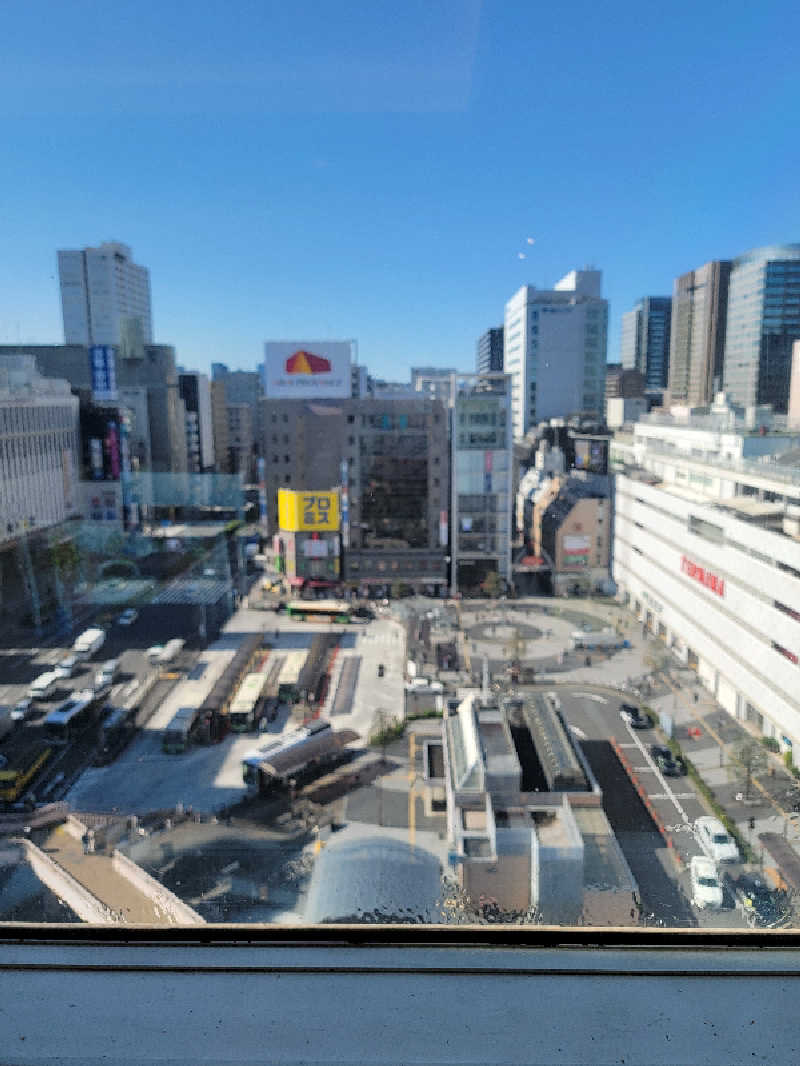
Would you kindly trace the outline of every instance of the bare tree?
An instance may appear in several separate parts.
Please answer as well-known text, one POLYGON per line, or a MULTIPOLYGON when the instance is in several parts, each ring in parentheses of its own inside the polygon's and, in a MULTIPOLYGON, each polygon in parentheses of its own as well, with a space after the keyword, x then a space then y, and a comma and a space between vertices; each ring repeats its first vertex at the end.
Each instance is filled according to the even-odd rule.
POLYGON ((747 738, 738 745, 733 754, 734 764, 737 768, 738 775, 745 781, 745 799, 750 800, 753 779, 765 770, 768 762, 766 752, 762 745, 753 738, 747 738))

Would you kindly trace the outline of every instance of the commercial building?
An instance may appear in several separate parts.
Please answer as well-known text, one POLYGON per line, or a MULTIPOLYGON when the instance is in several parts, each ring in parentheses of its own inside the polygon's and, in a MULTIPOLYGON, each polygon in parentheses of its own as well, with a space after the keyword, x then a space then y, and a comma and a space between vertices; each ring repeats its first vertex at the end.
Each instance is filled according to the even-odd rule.
POLYGON ((638 370, 632 367, 626 367, 620 364, 607 364, 605 394, 606 400, 613 398, 631 398, 644 396, 645 380, 643 374, 638 370))
POLYGON ((521 439, 532 425, 544 420, 584 412, 602 417, 604 406, 608 305, 601 295, 601 272, 597 270, 572 271, 559 281, 553 290, 540 290, 528 285, 521 287, 506 304, 504 327, 504 370, 512 377, 512 432, 515 440, 521 439))
POLYGON ((671 403, 692 406, 708 405, 721 386, 725 345, 729 284, 731 265, 730 260, 713 260, 676 278, 673 286, 668 386, 671 403))
POLYGON ((447 408, 451 408, 453 401, 453 377, 457 372, 456 368, 434 367, 411 367, 411 385, 414 391, 425 395, 433 399, 438 399, 447 408))
POLYGON ((608 479, 602 476, 574 474, 560 481, 557 493, 541 509, 541 528, 534 528, 535 536, 536 554, 542 556, 550 567, 552 578, 552 590, 555 596, 604 590, 609 580, 611 509, 608 479))
MULTIPOLYGON (((137 458, 141 466, 156 472, 182 472, 187 470, 185 415, 184 405, 180 395, 174 348, 170 346, 147 344, 140 355, 124 355, 118 348, 103 346, 103 357, 113 376, 115 388, 104 393, 107 398, 97 402, 118 403, 133 413, 130 446, 132 457, 137 458)), ((72 388, 87 399, 97 398, 96 352, 82 345, 24 345, 0 345, 0 363, 19 354, 34 355, 38 370, 44 377, 66 379, 72 388)))
POLYGON ((278 490, 278 531, 273 541, 275 565, 292 587, 326 587, 338 585, 341 581, 341 561, 340 488, 328 491, 300 492, 282 488, 278 490))
POLYGON ((486 580, 494 581, 496 589, 503 590, 511 581, 512 466, 511 443, 511 381, 508 375, 500 373, 481 375, 454 375, 455 391, 451 445, 451 593, 477 591, 486 580))
POLYGON ((488 329, 478 340, 476 348, 476 372, 482 374, 494 372, 503 372, 504 366, 503 360, 504 356, 504 328, 500 327, 488 329))
POLYGON ((597 924, 631 924, 637 886, 602 810, 602 795, 584 758, 551 702, 542 695, 499 702, 471 693, 442 722, 443 770, 447 812, 447 832, 451 863, 456 867, 459 884, 474 904, 487 897, 503 912, 534 913, 538 919, 549 924, 578 924, 591 912, 597 924))
POLYGON ((207 375, 196 372, 180 372, 179 377, 179 390, 185 409, 187 449, 189 471, 197 473, 214 471, 215 460, 210 383, 207 375))
POLYGON ((641 396, 632 398, 610 397, 606 398, 606 425, 611 430, 615 430, 639 420, 648 410, 648 401, 646 397, 641 396))
POLYGON ((20 355, 0 360, 0 543, 9 541, 32 529, 39 529, 62 522, 76 512, 80 454, 79 421, 79 400, 71 392, 67 381, 40 376, 32 356, 20 355))
POLYGON ((71 345, 112 345, 131 355, 140 354, 143 346, 152 343, 152 322, 149 271, 133 262, 128 245, 113 241, 80 250, 64 250, 57 253, 65 344, 71 345))
POLYGON ((228 402, 226 407, 228 423, 228 448, 230 471, 235 474, 240 474, 248 482, 254 478, 255 445, 254 420, 255 409, 251 403, 234 403, 228 402))
POLYGON ((613 456, 616 467, 613 574, 619 597, 680 661, 697 670, 699 679, 729 713, 777 741, 798 762, 800 738, 800 468, 797 464, 798 436, 748 428, 730 407, 719 404, 716 415, 678 420, 646 418, 634 427, 634 435, 614 443, 613 456))
POLYGON ((645 387, 651 391, 665 388, 668 378, 669 366, 671 318, 671 297, 647 296, 638 301, 632 310, 623 315, 622 323, 620 360, 624 369, 637 369, 645 378, 645 387))
POLYGON ((215 379, 210 382, 210 397, 212 424, 212 434, 216 469, 218 473, 230 473, 229 433, 226 386, 224 380, 215 379))
POLYGON ((315 491, 321 486, 347 488, 343 500, 344 577, 353 588, 389 593, 393 586, 407 585, 432 590, 446 585, 446 548, 448 537, 448 481, 447 416, 441 402, 415 394, 398 397, 308 401, 265 398, 261 402, 262 438, 269 529, 278 529, 278 488, 315 491))
POLYGON ((730 276, 723 374, 723 387, 734 402, 745 407, 769 404, 778 413, 787 413, 793 342, 800 337, 800 244, 767 246, 752 250, 733 260, 730 276))

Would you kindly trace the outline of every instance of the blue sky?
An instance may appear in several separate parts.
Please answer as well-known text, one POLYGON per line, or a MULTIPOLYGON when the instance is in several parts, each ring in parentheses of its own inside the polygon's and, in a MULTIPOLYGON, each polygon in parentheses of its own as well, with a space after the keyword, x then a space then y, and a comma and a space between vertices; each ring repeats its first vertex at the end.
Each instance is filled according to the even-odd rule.
POLYGON ((115 238, 132 245, 135 260, 150 267, 156 340, 176 345, 180 363, 203 369, 216 359, 241 368, 255 365, 265 338, 358 338, 361 359, 378 375, 403 378, 412 363, 473 367, 476 337, 502 320, 504 303, 520 284, 551 285, 569 269, 591 263, 604 271, 604 294, 611 300, 610 359, 617 355, 620 316, 640 295, 669 293, 675 274, 760 244, 800 240, 798 40, 800 6, 795 3, 610 4, 423 0, 289 4, 260 0, 219 2, 13 2, 4 7, 0 52, 0 192, 3 204, 0 267, 0 342, 62 340, 54 251, 115 238))

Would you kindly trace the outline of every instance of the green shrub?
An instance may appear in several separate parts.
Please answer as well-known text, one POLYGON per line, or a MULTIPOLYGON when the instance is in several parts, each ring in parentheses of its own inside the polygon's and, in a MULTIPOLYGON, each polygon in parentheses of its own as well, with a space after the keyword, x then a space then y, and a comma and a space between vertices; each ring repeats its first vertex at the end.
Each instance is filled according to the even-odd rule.
POLYGON ((774 737, 763 736, 761 739, 763 745, 769 752, 778 753, 780 749, 779 741, 774 737))
POLYGON ((792 749, 785 751, 783 757, 786 768, 791 771, 793 768, 793 766, 792 749))

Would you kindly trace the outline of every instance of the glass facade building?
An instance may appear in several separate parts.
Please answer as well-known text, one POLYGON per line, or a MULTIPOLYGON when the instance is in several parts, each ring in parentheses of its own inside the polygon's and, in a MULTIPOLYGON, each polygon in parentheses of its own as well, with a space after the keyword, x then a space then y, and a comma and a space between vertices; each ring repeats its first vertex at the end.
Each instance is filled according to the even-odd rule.
POLYGON ((661 389, 666 386, 669 370, 670 335, 672 302, 670 297, 650 296, 639 300, 633 310, 622 315, 620 362, 624 368, 638 370, 644 375, 646 389, 661 389))
POLYGON ((457 375, 452 437, 452 476, 451 589, 453 593, 476 591, 492 572, 498 576, 498 590, 511 580, 511 380, 507 375, 497 373, 484 375, 457 375))
POLYGON ((729 287, 724 372, 724 388, 734 403, 746 406, 770 404, 777 413, 787 413, 793 341, 800 338, 800 244, 762 247, 748 252, 733 261, 729 287))

